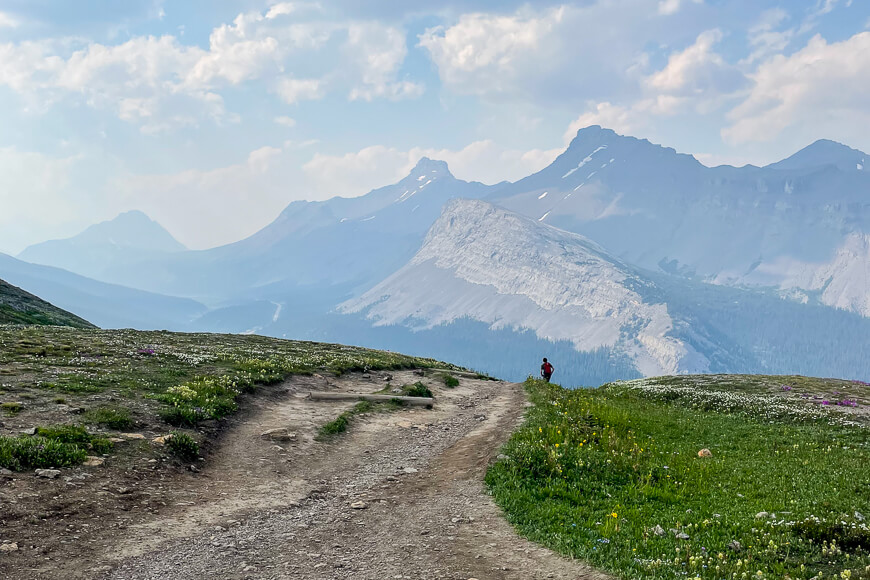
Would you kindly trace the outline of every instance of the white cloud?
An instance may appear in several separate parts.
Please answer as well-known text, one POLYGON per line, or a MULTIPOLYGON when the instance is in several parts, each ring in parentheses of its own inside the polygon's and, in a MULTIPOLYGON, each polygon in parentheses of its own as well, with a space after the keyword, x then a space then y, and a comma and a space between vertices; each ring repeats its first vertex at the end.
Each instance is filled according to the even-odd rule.
POLYGON ((274 122, 285 127, 292 128, 297 125, 297 121, 293 118, 286 116, 279 116, 274 118, 274 122))
POLYGON ((296 3, 288 2, 282 2, 272 5, 266 14, 265 19, 271 20, 286 15, 292 14, 298 10, 298 7, 296 3))
POLYGON ((258 13, 240 14, 231 25, 223 24, 211 32, 209 51, 200 57, 187 76, 187 84, 199 87, 212 87, 216 81, 225 80, 232 84, 237 84, 261 76, 270 63, 277 71, 277 62, 280 56, 278 39, 268 35, 258 39, 255 28, 264 18, 258 13))
MULTIPOLYGON (((658 10, 659 14, 664 15, 671 15, 677 13, 680 9, 682 4, 682 0, 660 0, 658 4, 658 10)), ((703 3, 703 0, 692 0, 694 3, 699 4, 703 3)))
POLYGON ((863 32, 841 42, 828 44, 820 35, 814 36, 802 50, 788 56, 776 55, 761 64, 750 76, 754 84, 748 97, 728 114, 733 123, 722 131, 723 137, 733 144, 773 140, 787 128, 798 127, 807 132, 839 138, 849 137, 860 142, 866 139, 865 127, 870 123, 870 111, 867 106, 867 96, 870 92, 870 75, 866 74, 870 67, 870 32, 863 32))
POLYGON ((415 148, 404 150, 382 146, 374 146, 343 155, 317 154, 302 167, 309 182, 320 197, 326 198, 334 196, 358 196, 378 187, 395 182, 405 177, 419 160, 424 157, 446 161, 454 175, 460 179, 490 183, 519 179, 546 167, 561 153, 563 149, 522 151, 504 148, 489 140, 473 142, 460 150, 424 148, 415 148))
POLYGON ((16 28, 19 26, 19 22, 14 18, 10 15, 0 11, 0 28, 16 28))
POLYGON ((320 79, 302 79, 284 78, 279 81, 277 88, 277 93, 284 102, 288 104, 294 104, 304 100, 316 100, 322 97, 325 92, 324 81, 320 79))
POLYGON ((370 100, 383 97, 393 100, 416 97, 422 94, 424 88, 420 84, 408 81, 397 81, 396 76, 407 55, 406 37, 402 30, 376 23, 360 23, 349 26, 348 37, 345 47, 348 60, 355 63, 360 73, 359 82, 352 89, 349 96, 351 100, 370 100))
POLYGON ((661 70, 651 75, 647 80, 650 87, 661 94, 676 96, 705 96, 716 97, 723 94, 729 94, 740 88, 745 81, 744 75, 735 67, 726 63, 722 56, 715 52, 714 48, 723 38, 722 32, 716 28, 702 33, 698 36, 695 43, 684 50, 671 55, 666 66, 661 70))
POLYGON ((547 47, 555 44, 554 30, 562 25, 565 18, 566 8, 562 7, 545 11, 539 15, 532 13, 522 12, 509 16, 482 14, 467 14, 462 16, 456 24, 448 28, 440 26, 426 30, 420 37, 419 44, 428 51, 438 68, 443 81, 457 89, 474 93, 503 92, 510 89, 528 68, 532 61, 540 60, 539 66, 546 66, 546 62, 541 60, 547 47))
POLYGON ((137 36, 119 44, 103 44, 74 39, 0 44, 0 85, 7 85, 27 99, 29 108, 46 108, 63 99, 78 100, 92 107, 114 111, 122 120, 139 124, 145 133, 155 133, 209 119, 219 121, 236 120, 225 111, 221 92, 228 87, 259 81, 288 103, 324 98, 328 91, 347 91, 352 98, 370 100, 378 98, 399 99, 420 95, 423 85, 395 78, 407 54, 405 35, 400 29, 373 23, 340 22, 318 16, 302 23, 294 18, 300 8, 313 8, 312 4, 282 2, 273 5, 264 12, 255 11, 240 14, 230 23, 215 27, 210 34, 208 49, 182 44, 176 36, 137 36), (345 37, 347 41, 342 51, 340 44, 345 37), (324 63, 315 69, 314 62, 324 63))
POLYGON ((757 24, 750 28, 748 32, 749 43, 752 50, 750 55, 741 64, 751 64, 780 52, 787 48, 797 31, 793 28, 777 31, 778 27, 789 19, 789 14, 781 8, 775 8, 766 11, 762 14, 757 24))

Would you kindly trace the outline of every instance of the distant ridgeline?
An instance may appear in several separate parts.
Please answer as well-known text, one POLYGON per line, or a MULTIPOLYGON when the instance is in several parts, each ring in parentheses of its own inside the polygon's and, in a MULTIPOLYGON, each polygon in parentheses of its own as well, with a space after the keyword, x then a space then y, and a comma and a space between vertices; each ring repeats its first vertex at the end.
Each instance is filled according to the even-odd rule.
POLYGON ((78 328, 97 328, 85 320, 54 306, 47 302, 0 279, 0 324, 48 325, 55 326, 68 326, 78 328))
POLYGON ((556 365, 554 380, 567 386, 592 385, 640 376, 721 373, 803 374, 865 380, 870 379, 870 289, 865 280, 870 258, 870 155, 831 141, 818 141, 783 161, 763 167, 706 167, 690 155, 595 126, 581 129, 567 149, 546 168, 515 183, 488 185, 456 179, 444 162, 423 158, 404 179, 358 197, 292 202, 271 224, 244 240, 204 251, 189 251, 146 215, 132 211, 74 237, 29 247, 17 259, 0 254, 0 276, 103 327, 244 333, 362 345, 448 360, 504 379, 521 380, 538 372, 543 355, 556 365))

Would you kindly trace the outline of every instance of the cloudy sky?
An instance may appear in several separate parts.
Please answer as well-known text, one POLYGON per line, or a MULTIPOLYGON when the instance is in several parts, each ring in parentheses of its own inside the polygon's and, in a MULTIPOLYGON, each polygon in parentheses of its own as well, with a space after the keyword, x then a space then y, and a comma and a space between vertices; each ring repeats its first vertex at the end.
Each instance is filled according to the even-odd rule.
POLYGON ((401 178, 423 155, 447 160, 457 177, 491 183, 519 178, 550 163, 580 127, 596 123, 693 154, 706 164, 764 164, 780 159, 819 138, 831 138, 870 152, 870 0, 580 0, 576 2, 492 0, 331 0, 288 2, 261 0, 0 0, 0 251, 15 254, 31 243, 68 235, 131 208, 145 211, 191 248, 204 248, 244 238, 272 220, 291 200, 358 195, 401 178))

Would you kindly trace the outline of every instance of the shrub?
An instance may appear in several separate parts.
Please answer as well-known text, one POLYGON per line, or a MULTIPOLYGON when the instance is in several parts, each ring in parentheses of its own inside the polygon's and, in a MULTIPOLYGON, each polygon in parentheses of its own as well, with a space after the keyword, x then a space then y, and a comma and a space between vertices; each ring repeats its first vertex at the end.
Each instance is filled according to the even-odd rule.
POLYGON ((112 442, 106 438, 93 435, 86 430, 83 426, 73 425, 56 425, 52 426, 37 428, 36 435, 43 438, 71 445, 76 445, 83 449, 89 449, 94 453, 98 455, 106 454, 112 450, 114 446, 112 442))
POLYGON ((167 441, 167 446, 172 454, 185 461, 191 461, 196 460, 199 456, 199 446, 195 439, 186 433, 182 433, 177 431, 173 431, 167 441))
POLYGON ((7 402, 0 405, 0 409, 1 409, 8 415, 14 415, 18 413, 23 410, 23 405, 18 402, 7 402))
POLYGON ((87 411, 84 416, 86 422, 107 427, 111 429, 121 430, 131 428, 133 423, 128 409, 121 407, 102 406, 87 411))
POLYGON ((854 552, 859 550, 870 551, 870 529, 857 522, 849 523, 843 520, 835 521, 827 521, 816 518, 808 518, 794 524, 793 529, 796 535, 820 545, 833 544, 849 552, 854 552))
POLYGON ((92 436, 84 427, 76 425, 53 425, 55 426, 41 427, 37 428, 36 435, 64 443, 73 444, 86 447, 91 443, 92 436))
POLYGON ((403 395, 411 397, 421 397, 432 398, 433 396, 432 392, 421 382, 418 382, 412 385, 405 385, 403 388, 403 395))
POLYGON ((341 414, 335 419, 325 424, 319 429, 318 436, 322 437, 334 435, 341 433, 347 430, 350 415, 346 412, 341 414))
POLYGON ((0 437, 0 467, 16 471, 31 469, 58 467, 68 467, 82 463, 87 458, 87 452, 77 445, 37 436, 20 436, 16 437, 0 437))
POLYGON ((449 388, 454 388, 460 385, 459 380, 455 377, 445 373, 444 378, 445 385, 449 388))

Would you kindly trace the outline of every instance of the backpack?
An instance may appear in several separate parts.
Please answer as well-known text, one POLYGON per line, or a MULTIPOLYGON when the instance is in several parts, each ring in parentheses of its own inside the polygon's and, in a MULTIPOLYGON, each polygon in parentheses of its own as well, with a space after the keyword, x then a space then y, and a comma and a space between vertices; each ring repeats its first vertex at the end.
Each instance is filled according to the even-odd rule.
POLYGON ((548 362, 543 364, 543 369, 545 374, 552 374, 553 370, 553 369, 552 365, 548 362))

